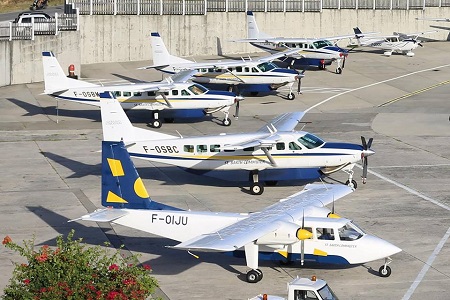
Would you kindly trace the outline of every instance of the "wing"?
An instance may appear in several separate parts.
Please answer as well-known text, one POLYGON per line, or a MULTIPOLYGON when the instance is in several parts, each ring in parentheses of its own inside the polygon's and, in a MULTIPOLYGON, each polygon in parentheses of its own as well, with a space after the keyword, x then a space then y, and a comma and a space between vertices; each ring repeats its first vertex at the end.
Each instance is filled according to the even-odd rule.
POLYGON ((302 50, 303 49, 292 49, 290 50, 282 51, 268 56, 262 57, 258 59, 258 62, 270 62, 284 57, 288 57, 301 58, 305 56, 301 54, 302 50))
POLYGON ((292 112, 290 113, 286 113, 279 116, 270 121, 270 125, 267 125, 259 129, 258 132, 267 132, 272 133, 275 131, 290 131, 294 130, 294 129, 303 117, 305 114, 305 112, 292 112))
POLYGON ((185 71, 181 71, 175 74, 170 77, 171 81, 177 83, 184 83, 189 80, 192 76, 193 76, 198 72, 195 70, 183 70, 185 71))
POLYGON ((301 220, 305 209, 309 206, 316 206, 321 207, 352 192, 352 189, 344 185, 320 184, 308 184, 302 191, 279 201, 260 212, 251 214, 248 218, 244 219, 213 233, 201 235, 190 240, 178 244, 174 248, 182 249, 208 251, 233 251, 240 248, 277 229, 283 224, 287 222, 291 223, 296 220, 301 220))

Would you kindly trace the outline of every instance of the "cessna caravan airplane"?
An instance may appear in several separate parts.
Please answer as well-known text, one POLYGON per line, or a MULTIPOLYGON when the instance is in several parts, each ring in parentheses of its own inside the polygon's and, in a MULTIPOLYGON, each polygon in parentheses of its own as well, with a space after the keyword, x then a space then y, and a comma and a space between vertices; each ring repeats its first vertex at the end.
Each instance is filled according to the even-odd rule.
POLYGON ((333 61, 337 64, 335 72, 341 74, 345 65, 345 60, 348 55, 348 51, 339 47, 335 43, 339 40, 353 37, 353 35, 349 35, 321 38, 295 38, 273 37, 259 30, 254 14, 250 11, 247 12, 247 39, 236 40, 236 42, 248 42, 252 45, 263 50, 273 53, 284 51, 288 49, 298 49, 298 55, 291 58, 282 59, 290 64, 309 67, 310 66, 316 66, 320 69, 324 69, 326 65, 330 65, 333 61), (336 41, 333 43, 330 41, 336 41))
MULTIPOLYGON (((129 152, 132 157, 173 165, 193 171, 198 171, 205 175, 210 171, 220 171, 243 170, 248 172, 251 183, 250 189, 252 194, 259 195, 263 193, 264 185, 259 178, 260 174, 271 173, 273 177, 265 184, 274 185, 279 180, 292 179, 296 169, 312 171, 316 178, 342 170, 348 174, 347 185, 356 188, 357 184, 353 177, 353 168, 357 162, 363 160, 363 184, 367 181, 367 157, 375 153, 370 148, 373 141, 372 137, 368 142, 362 136, 362 145, 345 143, 336 143, 326 142, 311 133, 294 130, 305 112, 292 112, 281 115, 255 132, 232 134, 223 134, 207 136, 184 137, 180 134, 176 135, 171 135, 140 128, 133 126, 120 106, 116 99, 101 100, 101 109, 103 133, 104 140, 114 141, 123 139, 129 152)), ((112 98, 111 94, 104 93, 105 98, 112 98)))
POLYGON ((96 106, 100 106, 100 93, 107 91, 112 92, 125 110, 134 109, 142 109, 151 111, 153 115, 153 120, 151 124, 155 128, 161 127, 162 123, 159 117, 160 110, 179 110, 202 109, 207 113, 212 113, 220 111, 225 114, 222 124, 228 127, 231 123, 229 116, 229 110, 232 105, 236 105, 236 117, 238 112, 239 101, 243 100, 243 97, 238 97, 233 93, 229 92, 209 90, 203 86, 195 83, 187 82, 193 75, 193 71, 187 71, 180 73, 160 82, 155 82, 115 85, 102 85, 66 77, 63 70, 52 52, 43 52, 43 62, 45 89, 44 93, 52 96, 58 99, 92 105, 96 106))
POLYGON ((179 57, 174 56, 169 53, 159 33, 153 32, 151 37, 153 61, 154 65, 140 68, 141 69, 147 69, 154 68, 167 73, 177 73, 183 70, 197 70, 192 79, 195 82, 207 84, 227 84, 232 91, 235 86, 239 90, 250 90, 254 96, 257 92, 255 91, 270 91, 275 90, 283 86, 288 85, 290 89, 287 98, 292 101, 296 96, 292 91, 292 87, 295 81, 303 77, 304 74, 292 69, 281 68, 272 63, 272 61, 281 58, 286 58, 291 55, 295 55, 299 51, 294 50, 282 52, 253 60, 230 60, 214 61, 196 62, 179 57))
POLYGON ((255 283, 263 279, 263 273, 259 268, 259 259, 282 261, 288 262, 300 260, 302 266, 305 261, 329 264, 356 265, 384 258, 384 263, 379 269, 379 276, 390 277, 391 269, 388 265, 392 260, 390 256, 399 253, 401 249, 378 237, 366 233, 349 219, 341 218, 325 206, 352 192, 351 188, 338 184, 308 184, 302 191, 282 199, 258 212, 246 213, 231 213, 183 210, 151 200, 123 142, 111 141, 102 141, 102 205, 107 208, 97 210, 72 221, 110 222, 171 239, 180 242, 172 248, 190 251, 222 252, 237 257, 245 257, 247 265, 250 269, 245 277, 249 283, 255 283))

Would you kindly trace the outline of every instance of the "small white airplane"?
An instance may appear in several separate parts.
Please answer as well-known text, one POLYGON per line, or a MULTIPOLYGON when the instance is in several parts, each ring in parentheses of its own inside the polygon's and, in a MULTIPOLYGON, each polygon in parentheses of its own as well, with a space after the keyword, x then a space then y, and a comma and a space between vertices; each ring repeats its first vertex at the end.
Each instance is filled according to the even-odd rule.
POLYGON ((292 87, 295 81, 305 75, 293 69, 281 68, 271 62, 280 58, 285 58, 298 52, 297 50, 282 52, 273 55, 259 58, 256 60, 230 60, 216 61, 196 62, 179 57, 171 55, 168 51, 159 33, 152 32, 151 37, 153 61, 153 65, 140 68, 138 69, 147 69, 154 68, 164 72, 173 74, 185 70, 197 70, 192 80, 195 82, 206 84, 228 84, 230 92, 235 87, 245 89, 250 89, 252 95, 256 95, 258 91, 268 91, 275 90, 283 86, 288 85, 290 89, 288 96, 288 100, 292 100, 296 97, 292 91, 292 87))
POLYGON ((214 113, 219 111, 225 114, 222 124, 226 126, 230 126, 229 110, 232 105, 236 105, 236 117, 238 113, 239 103, 243 98, 237 96, 231 92, 209 90, 203 86, 199 84, 188 82, 194 72, 188 71, 175 75, 160 82, 138 83, 133 83, 118 85, 102 85, 66 77, 62 68, 52 52, 43 52, 43 64, 45 88, 44 93, 58 99, 92 105, 96 106, 100 106, 100 93, 107 91, 112 92, 120 102, 124 110, 137 109, 151 110, 153 117, 152 125, 155 129, 161 127, 162 123, 159 117, 160 110, 183 110, 202 109, 207 113, 214 113))
POLYGON ((373 36, 373 33, 363 34, 359 28, 360 27, 355 27, 354 29, 355 37, 357 42, 349 45, 350 47, 355 46, 368 47, 380 49, 384 50, 384 56, 391 56, 393 52, 400 53, 404 54, 409 57, 413 57, 414 55, 413 50, 419 46, 424 47, 418 39, 420 35, 436 32, 437 31, 429 31, 411 34, 401 34, 397 33, 389 36, 373 36))
POLYGON ((450 22, 450 18, 416 18, 416 20, 434 21, 437 22, 450 22))
POLYGON ((367 234, 349 219, 341 218, 325 206, 344 196, 352 192, 351 188, 338 184, 309 184, 301 191, 279 201, 258 212, 250 213, 228 213, 204 211, 186 211, 151 200, 123 142, 102 141, 102 206, 107 207, 70 221, 79 221, 110 222, 171 239, 179 242, 173 249, 186 250, 192 255, 198 258, 192 251, 222 252, 238 257, 245 256, 247 265, 251 270, 246 274, 247 282, 256 283, 264 277, 259 267, 259 259, 282 261, 288 262, 300 260, 302 265, 306 261, 350 265, 356 265, 380 259, 385 259, 384 263, 379 269, 379 276, 389 277, 392 269, 387 265, 393 260, 389 257, 402 250, 381 238, 367 234))
POLYGON ((345 60, 348 55, 348 51, 337 46, 336 44, 339 40, 353 37, 353 35, 336 36, 317 39, 315 38, 295 38, 273 37, 259 30, 255 17, 252 11, 247 11, 247 39, 236 40, 236 42, 248 42, 252 45, 258 48, 272 53, 276 53, 288 49, 297 49, 299 53, 297 57, 283 59, 291 64, 303 66, 316 66, 320 69, 324 69, 326 65, 330 65, 334 61, 337 65, 335 70, 336 74, 341 74, 345 65, 345 60), (330 42, 335 40, 335 43, 330 42))
POLYGON ((284 114, 274 119, 267 125, 255 132, 234 134, 223 134, 207 136, 184 137, 180 134, 175 136, 135 127, 131 123, 117 101, 113 100, 108 102, 102 101, 101 110, 103 133, 104 140, 123 140, 127 146, 129 152, 132 157, 168 164, 192 170, 201 170, 203 174, 208 175, 208 171, 223 170, 241 170, 248 171, 251 182, 251 194, 259 195, 263 193, 264 185, 259 179, 259 172, 268 173, 273 172, 273 180, 266 180, 266 185, 275 185, 278 180, 293 179, 295 169, 305 169, 312 170, 316 178, 341 170, 348 174, 347 185, 356 188, 357 184, 353 177, 353 168, 358 161, 363 160, 363 183, 366 183, 367 169, 367 157, 375 153, 370 148, 373 141, 372 137, 368 142, 362 136, 362 145, 354 144, 325 142, 311 133, 293 130, 303 116, 305 112, 293 112, 284 114))

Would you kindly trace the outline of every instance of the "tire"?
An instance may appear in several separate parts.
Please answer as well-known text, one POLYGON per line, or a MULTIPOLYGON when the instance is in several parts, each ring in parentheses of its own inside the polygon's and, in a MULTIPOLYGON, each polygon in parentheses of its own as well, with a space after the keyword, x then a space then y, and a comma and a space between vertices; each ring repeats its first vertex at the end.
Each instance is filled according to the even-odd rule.
POLYGON ((379 276, 382 277, 389 277, 391 274, 391 268, 389 266, 383 267, 385 266, 381 266, 379 269, 379 276))
POLYGON ((229 118, 227 118, 222 121, 223 126, 230 126, 231 124, 231 119, 229 118))
POLYGON ((289 93, 287 97, 288 100, 294 100, 295 98, 295 94, 293 93, 289 93))
POLYGON ((337 74, 342 74, 342 68, 337 68, 335 72, 337 74))
POLYGON ((252 283, 257 283, 260 279, 260 273, 255 270, 250 270, 247 274, 246 276, 247 282, 252 283))
POLYGON ((155 128, 159 128, 163 125, 162 124, 160 120, 154 120, 152 124, 153 127, 155 128))
POLYGON ((350 185, 350 181, 348 179, 345 183, 345 185, 346 185, 355 189, 357 188, 357 183, 356 181, 352 179, 352 183, 350 185))
POLYGON ((254 183, 251 187, 251 193, 254 195, 260 195, 264 192, 264 188, 262 184, 256 183, 254 183))

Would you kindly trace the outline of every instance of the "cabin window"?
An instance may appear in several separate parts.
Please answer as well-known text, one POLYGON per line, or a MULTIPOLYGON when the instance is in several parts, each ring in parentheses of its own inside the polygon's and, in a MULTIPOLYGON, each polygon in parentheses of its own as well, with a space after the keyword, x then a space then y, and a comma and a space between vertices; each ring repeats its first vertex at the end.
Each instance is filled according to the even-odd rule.
POLYGON ((220 152, 220 145, 216 144, 212 145, 210 145, 210 152, 220 152))
POLYGON ((228 68, 229 73, 230 72, 233 72, 233 68, 229 67, 231 68, 228 68))
POLYGON ((205 68, 200 69, 201 72, 206 73, 208 70, 205 68))
POLYGON ((334 231, 333 228, 316 228, 316 230, 317 238, 321 240, 333 240, 335 239, 334 235, 334 231))
POLYGON ((179 93, 179 91, 177 90, 172 90, 172 94, 173 96, 177 96, 179 93))
POLYGON ((224 152, 233 152, 236 150, 232 149, 225 149, 224 152))
POLYGON ((194 145, 185 145, 183 146, 184 152, 186 152, 193 153, 194 151, 194 145))
POLYGON ((166 97, 167 96, 169 95, 169 92, 167 91, 163 93, 166 97))
POLYGON ((121 91, 115 91, 114 94, 116 97, 121 97, 121 91))
POLYGON ((283 142, 278 142, 276 145, 276 149, 279 150, 285 150, 285 143, 283 142))
POLYGON ((236 72, 242 72, 242 67, 236 67, 236 72))
POLYGON ((254 151, 255 148, 253 147, 246 147, 248 148, 244 148, 243 151, 254 151))
POLYGON ((306 290, 295 290, 294 293, 294 299, 299 300, 316 300, 318 299, 317 296, 314 291, 306 290))
POLYGON ((124 90, 123 95, 125 97, 130 97, 131 96, 131 92, 125 92, 124 90))
POLYGON ((244 72, 250 72, 250 68, 248 67, 244 67, 244 72))
POLYGON ((181 93, 181 95, 185 96, 189 96, 190 94, 188 91, 184 90, 182 90, 181 93))
POLYGON ((214 72, 214 68, 208 68, 208 72, 214 72))
POLYGON ((197 145, 197 152, 200 153, 207 152, 208 147, 206 146, 208 145, 197 145))
POLYGON ((258 69, 257 70, 254 66, 252 69, 252 72, 256 73, 259 72, 258 69))
POLYGON ((153 91, 149 91, 148 93, 147 91, 147 96, 156 96, 156 93, 153 91))
POLYGON ((134 91, 133 96, 137 97, 141 97, 142 95, 142 93, 140 92, 135 92, 134 91))
POLYGON ((301 147, 297 144, 294 142, 290 142, 289 145, 289 150, 301 150, 301 147))

